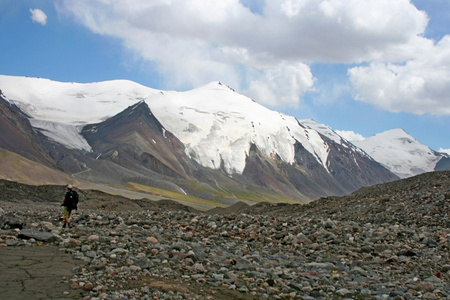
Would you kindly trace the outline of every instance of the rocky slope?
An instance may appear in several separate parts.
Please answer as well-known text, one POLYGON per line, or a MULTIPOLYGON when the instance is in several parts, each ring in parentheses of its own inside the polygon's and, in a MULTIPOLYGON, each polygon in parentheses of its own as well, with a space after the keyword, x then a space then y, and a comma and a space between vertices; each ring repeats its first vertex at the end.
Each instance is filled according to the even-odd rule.
POLYGON ((66 279, 68 290, 82 298, 103 299, 320 299, 447 299, 450 295, 450 171, 425 174, 404 180, 362 189, 346 197, 329 197, 304 205, 259 204, 251 206, 241 203, 225 209, 217 209, 204 213, 166 202, 132 201, 91 191, 83 191, 79 210, 73 217, 75 227, 62 230, 59 203, 44 201, 59 194, 62 187, 33 187, 4 182, 1 186, 0 245, 10 247, 33 247, 37 244, 55 244, 85 265, 74 269, 73 277, 66 279), (95 206, 103 197, 108 201, 99 206, 95 206))
POLYGON ((0 89, 0 148, 12 151, 23 156, 48 165, 53 166, 51 157, 45 153, 45 146, 42 140, 43 136, 36 132, 31 125, 26 114, 25 114, 15 105, 8 102, 4 97, 0 89))

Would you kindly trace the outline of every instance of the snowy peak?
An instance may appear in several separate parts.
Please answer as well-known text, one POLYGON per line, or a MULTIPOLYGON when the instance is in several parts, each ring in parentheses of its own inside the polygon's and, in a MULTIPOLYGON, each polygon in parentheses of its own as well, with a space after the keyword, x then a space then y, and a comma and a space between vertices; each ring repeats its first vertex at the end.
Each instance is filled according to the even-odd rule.
POLYGON ((222 82, 216 81, 214 81, 193 90, 207 90, 226 91, 230 91, 235 92, 235 90, 228 86, 221 83, 222 82))
POLYGON ((90 83, 57 82, 48 79, 0 75, 0 89, 7 99, 9 101, 15 104, 33 118, 49 121, 76 124, 82 124, 99 122, 120 112, 130 105, 142 100, 151 95, 160 91, 152 89, 127 80, 118 80, 90 83))
POLYGON ((160 92, 127 80, 118 80, 90 83, 57 82, 48 79, 0 75, 0 89, 8 101, 16 105, 29 116, 32 126, 37 129, 51 140, 63 145, 68 148, 91 151, 91 147, 79 133, 81 126, 100 122, 119 113, 129 106, 143 100, 150 95, 160 92))
POLYGON ((242 174, 252 144, 254 145, 268 157, 278 155, 282 161, 291 164, 295 162, 295 142, 299 142, 326 168, 327 154, 327 146, 320 136, 316 131, 302 127, 295 118, 268 109, 248 98, 219 83, 215 82, 187 92, 167 92, 148 97, 146 101, 165 128, 177 136, 186 146, 187 154, 203 166, 215 169, 222 165, 229 175, 235 173, 242 174))
POLYGON ((434 171, 436 165, 443 156, 419 142, 412 136, 403 129, 393 129, 375 135, 360 141, 354 141, 353 143, 364 150, 371 156, 401 178, 409 177, 426 172, 434 171))
POLYGON ((419 144, 419 142, 412 136, 403 129, 399 128, 390 130, 377 134, 376 134, 372 137, 386 138, 393 141, 397 140, 399 145, 400 144, 419 144))

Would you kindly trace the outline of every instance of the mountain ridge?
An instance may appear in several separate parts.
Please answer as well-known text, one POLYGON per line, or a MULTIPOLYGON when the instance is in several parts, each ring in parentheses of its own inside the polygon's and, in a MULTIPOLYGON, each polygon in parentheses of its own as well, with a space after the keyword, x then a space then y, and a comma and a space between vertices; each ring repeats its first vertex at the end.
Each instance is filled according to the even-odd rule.
POLYGON ((363 152, 401 178, 411 177, 425 172, 450 170, 450 156, 433 150, 429 147, 420 143, 412 136, 402 128, 391 129, 381 133, 376 134, 368 138, 360 139, 347 139, 337 133, 327 125, 320 124, 310 119, 302 120, 302 123, 316 130, 322 134, 335 141, 342 144, 351 144, 358 149, 357 151, 363 152), (410 147, 401 146, 410 143, 410 147))
POLYGON ((17 104, 18 109, 24 109, 31 126, 30 130, 40 133, 45 146, 42 153, 50 156, 56 168, 72 174, 78 179, 117 186, 126 189, 135 184, 168 190, 212 200, 228 205, 242 200, 254 203, 262 200, 272 202, 308 202, 323 196, 347 194, 361 187, 399 179, 359 148, 342 138, 317 129, 311 122, 303 123, 295 118, 266 108, 219 82, 214 82, 188 92, 160 91, 123 81, 81 85, 66 83, 51 83, 56 87, 47 100, 45 92, 50 86, 41 87, 43 91, 36 91, 39 84, 50 82, 31 78, 20 78, 19 83, 14 83, 14 77, 0 76, 0 85, 6 102, 17 104), (76 118, 88 108, 80 106, 87 105, 90 110, 88 117, 76 118), (55 101, 59 92, 61 100, 52 107, 51 101, 55 101), (21 92, 29 97, 20 99, 21 92), (21 91, 27 88, 27 83, 32 91, 21 91))

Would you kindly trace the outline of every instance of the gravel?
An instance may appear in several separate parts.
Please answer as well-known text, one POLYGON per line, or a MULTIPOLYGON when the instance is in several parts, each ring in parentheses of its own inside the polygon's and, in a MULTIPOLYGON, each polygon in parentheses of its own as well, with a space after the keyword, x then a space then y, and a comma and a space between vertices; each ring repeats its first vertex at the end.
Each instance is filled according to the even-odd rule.
POLYGON ((208 213, 178 209, 107 210, 83 208, 83 201, 72 219, 74 227, 62 230, 61 209, 57 203, 29 201, 0 201, 0 246, 13 247, 32 247, 40 243, 51 243, 83 263, 73 270, 73 277, 68 279, 71 289, 79 291, 80 298, 91 299, 450 299, 450 230, 449 226, 450 198, 450 172, 437 172, 394 183, 364 189, 346 197, 329 197, 304 206, 296 206, 262 204, 255 206, 240 205, 240 210, 218 210, 208 213), (45 241, 41 240, 38 233, 51 233, 53 237, 45 241))

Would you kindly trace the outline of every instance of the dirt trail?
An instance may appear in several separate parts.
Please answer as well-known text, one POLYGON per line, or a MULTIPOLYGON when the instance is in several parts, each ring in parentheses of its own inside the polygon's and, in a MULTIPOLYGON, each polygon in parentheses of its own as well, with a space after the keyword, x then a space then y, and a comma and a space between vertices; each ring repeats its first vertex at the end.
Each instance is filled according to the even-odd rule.
POLYGON ((80 264, 80 262, 73 260, 71 255, 62 252, 55 246, 43 245, 45 246, 9 247, 0 247, 0 299, 77 299, 80 295, 78 290, 71 290, 69 280, 73 275, 73 268, 80 264))

